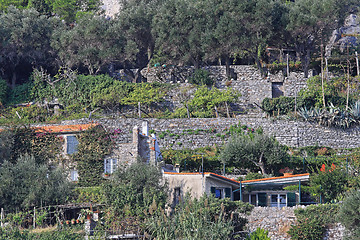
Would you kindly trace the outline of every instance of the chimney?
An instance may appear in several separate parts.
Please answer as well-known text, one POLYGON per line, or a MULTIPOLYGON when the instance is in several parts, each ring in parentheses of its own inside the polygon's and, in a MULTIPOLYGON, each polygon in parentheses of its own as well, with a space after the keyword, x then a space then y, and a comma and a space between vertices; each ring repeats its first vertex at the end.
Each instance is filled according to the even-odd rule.
POLYGON ((142 124, 142 134, 146 136, 149 136, 149 132, 148 123, 147 121, 143 121, 142 124))

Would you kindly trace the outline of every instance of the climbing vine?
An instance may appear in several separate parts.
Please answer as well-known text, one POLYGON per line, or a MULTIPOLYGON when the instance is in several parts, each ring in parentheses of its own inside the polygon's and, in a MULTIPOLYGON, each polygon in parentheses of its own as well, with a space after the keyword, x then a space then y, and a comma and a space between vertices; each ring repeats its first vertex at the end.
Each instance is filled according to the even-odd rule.
POLYGON ((114 147, 117 137, 121 132, 120 130, 116 129, 108 133, 103 127, 98 125, 88 130, 83 132, 77 137, 79 142, 78 148, 78 152, 72 155, 72 160, 77 163, 77 167, 79 175, 79 185, 88 187, 89 186, 95 186, 100 184, 103 180, 102 176, 104 164, 104 160, 105 156, 110 154, 113 147, 114 147))

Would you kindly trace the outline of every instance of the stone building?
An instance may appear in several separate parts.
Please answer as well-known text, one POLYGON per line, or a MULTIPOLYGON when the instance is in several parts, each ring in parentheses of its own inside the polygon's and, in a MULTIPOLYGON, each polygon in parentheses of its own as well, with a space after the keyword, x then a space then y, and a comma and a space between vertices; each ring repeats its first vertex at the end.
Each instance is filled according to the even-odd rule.
MULTIPOLYGON (((160 157, 160 150, 154 134, 149 135, 148 126, 147 122, 143 122, 141 132, 138 126, 134 126, 132 132, 132 142, 116 142, 111 154, 105 157, 104 162, 104 175, 113 173, 119 165, 126 164, 130 164, 140 158, 145 162, 151 164, 156 164, 160 157)), ((62 156, 63 155, 65 159, 70 159, 69 155, 76 153, 79 142, 76 135, 93 127, 103 126, 97 123, 88 123, 84 124, 45 125, 33 127, 36 132, 52 133, 63 138, 64 139, 62 156)), ((66 167, 69 171, 69 176, 72 181, 78 181, 78 172, 76 168, 76 162, 67 161, 66 167)))

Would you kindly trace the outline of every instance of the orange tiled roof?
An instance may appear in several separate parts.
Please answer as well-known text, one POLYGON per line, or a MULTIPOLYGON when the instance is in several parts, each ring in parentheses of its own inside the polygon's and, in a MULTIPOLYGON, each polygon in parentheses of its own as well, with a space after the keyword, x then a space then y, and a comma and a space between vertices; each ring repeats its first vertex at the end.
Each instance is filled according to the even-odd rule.
POLYGON ((257 179, 242 181, 242 183, 245 183, 256 182, 269 180, 282 179, 297 177, 306 176, 311 175, 308 173, 304 173, 306 174, 301 174, 286 176, 277 177, 267 178, 257 179))
POLYGON ((47 126, 35 127, 35 132, 46 132, 59 133, 78 132, 86 130, 99 124, 95 123, 91 123, 89 124, 85 124, 67 125, 55 125, 47 126))
MULTIPOLYGON (((210 172, 204 172, 204 175, 213 175, 227 180, 231 181, 235 183, 240 183, 240 182, 233 179, 228 178, 221 175, 210 172)), ((165 174, 174 175, 200 175, 203 173, 199 172, 194 172, 184 173, 168 172, 164 172, 165 174)))

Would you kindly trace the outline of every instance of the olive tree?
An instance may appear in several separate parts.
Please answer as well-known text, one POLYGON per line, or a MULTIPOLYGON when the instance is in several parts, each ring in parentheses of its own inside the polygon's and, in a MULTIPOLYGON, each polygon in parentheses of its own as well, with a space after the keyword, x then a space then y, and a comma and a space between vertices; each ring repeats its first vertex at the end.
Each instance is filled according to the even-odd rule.
POLYGON ((12 163, 6 160, 1 166, 0 171, 0 206, 8 211, 19 209, 28 209, 31 207, 45 206, 47 205, 65 203, 66 199, 71 193, 71 183, 67 180, 66 176, 61 169, 50 167, 46 164, 41 164, 37 163, 34 157, 29 155, 19 156, 16 163, 12 163))
POLYGON ((278 142, 274 137, 263 134, 254 133, 249 135, 236 135, 232 136, 226 144, 223 150, 220 155, 220 159, 226 163, 240 168, 249 168, 255 170, 261 170, 262 174, 275 173, 284 162, 288 159, 288 155, 285 149, 278 142))

